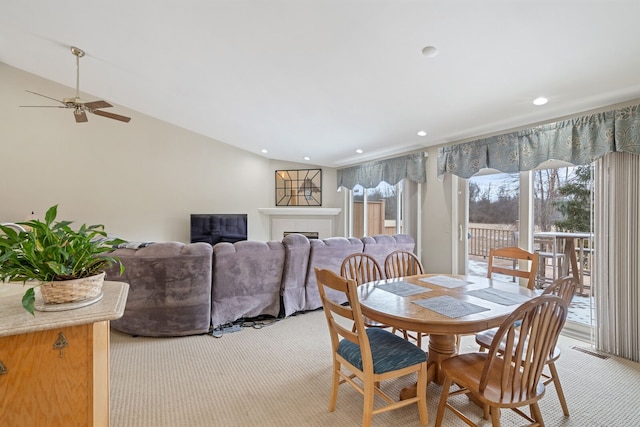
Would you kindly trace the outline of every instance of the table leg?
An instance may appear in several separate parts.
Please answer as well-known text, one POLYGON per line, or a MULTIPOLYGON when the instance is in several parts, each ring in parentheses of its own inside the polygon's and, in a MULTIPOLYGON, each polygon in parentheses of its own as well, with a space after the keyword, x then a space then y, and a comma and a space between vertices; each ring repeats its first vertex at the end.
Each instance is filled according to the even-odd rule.
MULTIPOLYGON (((428 362, 429 368, 428 381, 434 381, 438 384, 442 384, 444 380, 444 376, 441 371, 441 362, 446 359, 455 355, 456 355, 456 339, 455 335, 438 335, 430 334, 429 337, 428 362)), ((416 386, 415 384, 402 390, 400 394, 400 399, 402 400, 416 396, 416 386)))
POLYGON ((440 367, 443 360, 456 355, 456 335, 429 335, 429 341, 428 360, 430 364, 435 364, 435 376, 434 381, 438 384, 442 384, 444 380, 444 376, 441 371, 440 367))
POLYGON ((568 259, 570 262, 571 272, 580 290, 580 294, 583 294, 583 286, 578 267, 576 256, 575 244, 573 237, 565 239, 564 247, 565 259, 568 259))
POLYGON ((580 285, 580 294, 584 294, 584 240, 580 238, 577 240, 578 244, 578 248, 576 248, 576 252, 578 255, 579 281, 580 285))
POLYGON ((553 273, 552 275, 554 283, 557 278, 558 273, 559 269, 560 266, 557 265, 558 261, 557 256, 557 239, 554 235, 553 239, 552 248, 553 257, 552 255, 552 268, 553 273))

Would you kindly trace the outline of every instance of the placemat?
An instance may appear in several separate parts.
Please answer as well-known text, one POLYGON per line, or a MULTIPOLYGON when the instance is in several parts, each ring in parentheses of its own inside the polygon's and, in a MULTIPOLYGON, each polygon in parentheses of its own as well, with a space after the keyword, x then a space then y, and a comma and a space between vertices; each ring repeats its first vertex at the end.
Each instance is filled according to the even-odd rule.
POLYGON ((423 307, 448 317, 452 318, 456 318, 489 310, 490 309, 463 301, 462 301, 450 296, 441 296, 437 297, 414 301, 413 302, 423 307))
POLYGON ((468 281, 452 277, 439 275, 437 276, 427 277, 419 279, 424 282, 434 284, 438 286, 449 288, 454 288, 474 283, 468 281))
POLYGON ((410 283, 403 281, 400 281, 377 285, 375 287, 400 296, 409 296, 417 294, 432 291, 430 289, 410 283))
POLYGON ((508 291, 498 290, 494 288, 484 288, 465 292, 465 294, 503 305, 519 305, 529 300, 529 297, 522 295, 513 293, 508 291))

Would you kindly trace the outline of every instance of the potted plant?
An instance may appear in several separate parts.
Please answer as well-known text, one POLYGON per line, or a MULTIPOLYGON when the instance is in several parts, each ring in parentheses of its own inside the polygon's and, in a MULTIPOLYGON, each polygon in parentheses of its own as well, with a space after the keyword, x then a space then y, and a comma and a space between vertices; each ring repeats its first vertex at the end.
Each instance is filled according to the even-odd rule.
POLYGON ((8 280, 12 281, 35 282, 35 286, 28 289, 22 299, 22 306, 33 315, 35 306, 35 296, 34 287, 39 286, 45 303, 60 303, 81 301, 100 295, 105 268, 113 262, 120 264, 121 273, 125 270, 119 260, 104 254, 113 250, 114 246, 126 242, 121 239, 108 239, 103 225, 83 225, 77 230, 72 229, 70 221, 55 222, 57 214, 57 204, 46 211, 44 222, 36 219, 17 223, 26 230, 20 231, 10 227, 0 225, 0 281, 8 280))

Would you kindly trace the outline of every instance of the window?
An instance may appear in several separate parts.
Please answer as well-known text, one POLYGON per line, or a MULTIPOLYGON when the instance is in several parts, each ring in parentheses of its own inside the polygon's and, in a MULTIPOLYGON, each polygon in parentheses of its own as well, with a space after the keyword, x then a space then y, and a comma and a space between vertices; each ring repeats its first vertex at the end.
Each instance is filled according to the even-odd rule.
POLYGON ((487 259, 490 249, 518 245, 519 197, 520 191, 519 174, 507 174, 497 173, 473 177, 469 179, 469 198, 468 202, 469 216, 468 233, 469 247, 469 270, 483 276, 486 275, 487 259))
POLYGON ((352 195, 352 204, 351 208, 352 216, 352 229, 348 231, 347 235, 360 238, 360 237, 382 234, 393 234, 406 232, 403 222, 403 180, 398 185, 391 185, 381 181, 376 188, 365 189, 360 185, 353 186, 352 195))

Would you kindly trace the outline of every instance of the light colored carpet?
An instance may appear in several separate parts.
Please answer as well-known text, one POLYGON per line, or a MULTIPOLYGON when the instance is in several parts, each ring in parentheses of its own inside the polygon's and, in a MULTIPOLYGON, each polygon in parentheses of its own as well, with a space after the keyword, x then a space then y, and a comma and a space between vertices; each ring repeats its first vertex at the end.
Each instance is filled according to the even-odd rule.
MULTIPOLYGON (((330 387, 330 345, 324 313, 317 311, 287 318, 258 329, 250 327, 216 338, 206 335, 178 338, 154 338, 132 337, 113 331, 111 336, 111 427, 312 426, 361 426, 362 397, 346 384, 341 386, 336 411, 330 414, 327 409, 330 387)), ((613 357, 604 359, 576 350, 571 347, 589 348, 585 343, 562 336, 560 344, 563 353, 557 364, 571 414, 569 418, 564 418, 552 385, 540 404, 547 426, 593 427, 598 426, 640 426, 640 364, 613 357)), ((373 426, 419 426, 417 408, 412 405, 390 413, 374 416, 373 426)), ((434 425, 441 387, 431 383, 428 388, 430 426, 434 425)), ((415 381, 412 376, 385 385, 395 397, 401 388, 415 381)), ((502 411, 503 426, 519 426, 525 423, 509 411, 502 411)), ((460 405, 468 408, 474 420, 481 420, 481 410, 468 403, 467 397, 459 396, 460 405)), ((445 416, 445 426, 460 426, 464 424, 449 412, 445 416)), ((464 337, 462 352, 477 350, 472 337, 464 337)))

